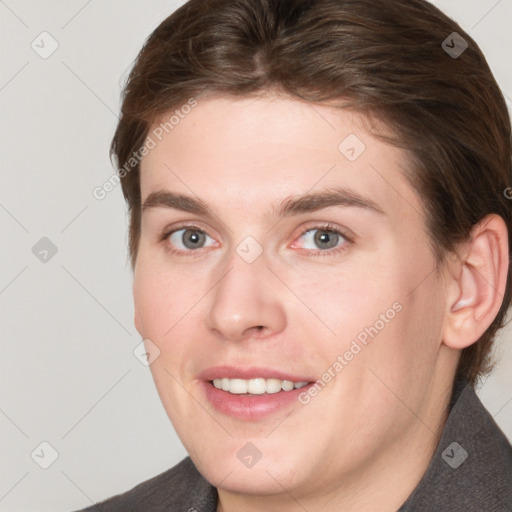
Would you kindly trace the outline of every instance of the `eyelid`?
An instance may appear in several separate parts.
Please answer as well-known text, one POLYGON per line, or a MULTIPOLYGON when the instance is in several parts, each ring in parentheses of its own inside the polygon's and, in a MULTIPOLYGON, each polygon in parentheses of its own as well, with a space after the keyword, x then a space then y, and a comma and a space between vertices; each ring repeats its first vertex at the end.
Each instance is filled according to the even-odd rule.
POLYGON ((203 232, 211 238, 216 239, 217 235, 213 236, 209 233, 214 230, 205 227, 201 225, 201 222, 197 221, 183 221, 181 222, 176 222, 169 225, 164 228, 159 236, 159 241, 164 241, 172 234, 177 231, 185 229, 190 229, 190 230, 203 232))
POLYGON ((201 247, 197 249, 177 249, 172 246, 169 241, 170 236, 178 231, 185 230, 200 231, 210 238, 215 241, 214 247, 219 245, 215 237, 211 236, 208 231, 196 223, 190 222, 186 222, 167 226, 159 237, 159 242, 163 244, 166 251, 174 255, 183 256, 201 256, 204 252, 205 248, 207 250, 211 248, 211 246, 207 247, 201 247))
MULTIPOLYGON (((205 231, 184 227, 182 228, 176 229, 170 232, 166 239, 170 240, 181 232, 182 232, 182 238, 184 232, 189 231, 197 233, 201 233, 205 238, 211 241, 206 240, 205 245, 196 249, 179 248, 178 251, 186 253, 187 251, 196 252, 202 249, 206 249, 210 247, 215 246, 216 242, 214 238, 209 235, 205 231)), ((173 243, 176 245, 184 245, 182 239, 181 241, 179 235, 176 242, 176 239, 173 243)))
MULTIPOLYGON (((312 221, 308 227, 301 226, 299 231, 297 235, 294 235, 294 242, 308 232, 314 230, 322 230, 329 231, 340 234, 348 243, 354 243, 357 237, 352 231, 346 228, 339 226, 327 221, 312 221)), ((323 252, 327 252, 330 250, 321 250, 317 250, 323 252)))

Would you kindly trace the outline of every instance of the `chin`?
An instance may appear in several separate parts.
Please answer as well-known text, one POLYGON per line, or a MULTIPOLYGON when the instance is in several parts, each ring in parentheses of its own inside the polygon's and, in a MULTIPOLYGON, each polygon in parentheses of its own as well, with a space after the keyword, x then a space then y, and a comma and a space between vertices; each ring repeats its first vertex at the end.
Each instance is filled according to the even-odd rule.
POLYGON ((234 464, 231 458, 230 461, 222 462, 218 465, 212 461, 212 464, 194 460, 196 466, 205 479, 215 486, 230 492, 251 495, 268 495, 279 494, 283 492, 283 488, 288 490, 297 486, 294 480, 294 471, 290 468, 279 466, 269 461, 265 464, 261 461, 251 468, 243 467, 239 462, 234 464))
POLYGON ((269 495, 281 493, 286 489, 296 488, 302 475, 298 475, 299 461, 291 459, 301 459, 304 466, 304 457, 300 457, 296 447, 288 447, 288 457, 283 452, 283 444, 281 440, 280 448, 276 449, 267 440, 259 439, 253 442, 242 440, 230 440, 230 446, 226 445, 210 452, 205 455, 204 448, 202 453, 193 450, 189 451, 191 458, 201 474, 213 485, 234 493, 269 495), (292 452, 295 456, 291 457, 292 452))

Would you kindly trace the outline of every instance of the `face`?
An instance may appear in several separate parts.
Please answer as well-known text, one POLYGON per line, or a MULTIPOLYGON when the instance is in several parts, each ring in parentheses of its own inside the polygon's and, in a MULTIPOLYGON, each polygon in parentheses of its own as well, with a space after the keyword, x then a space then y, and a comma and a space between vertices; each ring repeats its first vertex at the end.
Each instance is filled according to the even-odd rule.
POLYGON ((285 489, 297 497, 328 491, 342 480, 348 485, 372 471, 382 471, 383 464, 406 442, 424 438, 426 429, 417 417, 428 418, 442 332, 444 298, 426 230, 421 201, 404 177, 406 155, 369 134, 361 117, 343 110, 273 96, 238 99, 214 96, 203 99, 148 152, 141 165, 142 227, 134 277, 135 322, 151 353, 156 345, 160 353, 150 366, 161 400, 177 432, 199 470, 210 482, 229 492, 280 494, 285 489))

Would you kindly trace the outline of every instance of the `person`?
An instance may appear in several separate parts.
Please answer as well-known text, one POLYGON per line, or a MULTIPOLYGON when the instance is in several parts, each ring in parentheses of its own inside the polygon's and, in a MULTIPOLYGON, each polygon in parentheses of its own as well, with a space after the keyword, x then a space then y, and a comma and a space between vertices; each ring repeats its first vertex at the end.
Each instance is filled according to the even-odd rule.
POLYGON ((505 101, 478 45, 461 27, 425 0, 190 0, 162 22, 144 44, 125 85, 120 120, 111 145, 131 217, 129 247, 134 276, 135 325, 145 343, 147 360, 163 405, 189 456, 178 465, 128 491, 87 509, 106 511, 397 511, 512 511, 512 448, 473 390, 481 377, 490 371, 493 340, 504 323, 511 300, 510 256, 512 235, 510 121, 505 101))

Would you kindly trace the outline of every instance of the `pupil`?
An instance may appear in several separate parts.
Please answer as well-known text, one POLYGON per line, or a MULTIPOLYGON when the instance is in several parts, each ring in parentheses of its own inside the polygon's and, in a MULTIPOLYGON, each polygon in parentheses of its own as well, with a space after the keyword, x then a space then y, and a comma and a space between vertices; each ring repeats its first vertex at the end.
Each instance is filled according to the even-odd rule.
POLYGON ((328 231, 318 231, 315 237, 315 243, 320 246, 324 248, 330 248, 335 247, 338 241, 338 234, 328 231))

